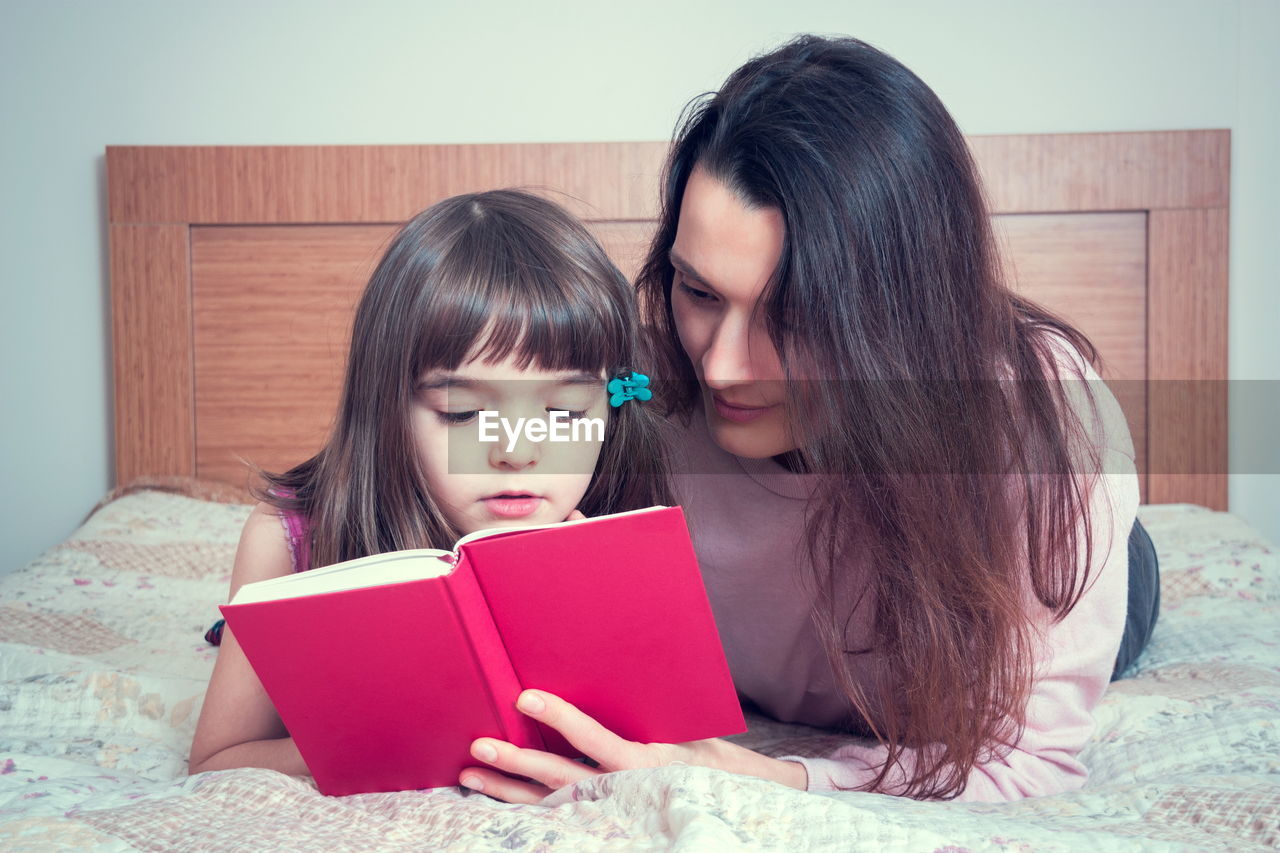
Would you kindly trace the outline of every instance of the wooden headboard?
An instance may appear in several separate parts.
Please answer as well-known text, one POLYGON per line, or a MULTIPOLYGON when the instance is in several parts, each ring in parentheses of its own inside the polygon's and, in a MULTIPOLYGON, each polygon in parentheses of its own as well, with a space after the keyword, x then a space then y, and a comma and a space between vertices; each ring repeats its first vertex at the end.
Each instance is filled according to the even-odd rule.
MULTIPOLYGON (((634 274, 652 228, 666 143, 632 143, 310 147, 108 147, 107 152, 115 394, 115 465, 117 485, 148 474, 198 476, 244 487, 248 479, 242 459, 279 471, 311 455, 325 438, 337 401, 353 306, 382 249, 398 225, 426 206, 456 193, 507 186, 546 189, 590 226, 625 273, 634 274)), ((1016 287, 1077 324, 1099 346, 1107 378, 1130 419, 1146 503, 1189 502, 1226 509, 1227 432, 1225 382, 1226 376, 1229 131, 971 137, 1016 287)))

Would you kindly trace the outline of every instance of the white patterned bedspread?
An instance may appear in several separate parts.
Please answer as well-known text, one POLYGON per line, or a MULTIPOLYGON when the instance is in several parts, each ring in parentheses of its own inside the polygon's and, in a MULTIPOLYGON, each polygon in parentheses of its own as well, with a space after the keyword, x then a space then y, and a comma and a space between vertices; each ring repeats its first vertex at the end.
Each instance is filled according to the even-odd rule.
MULTIPOLYGON (((108 503, 65 543, 0 581, 0 850, 373 850, 716 849, 727 848, 965 850, 1255 849, 1280 845, 1280 573, 1276 549, 1234 516, 1183 505, 1144 507, 1140 514, 1157 545, 1163 574, 1163 610, 1151 644, 1131 677, 1113 685, 1100 710, 1097 732, 1084 757, 1093 774, 1079 792, 1008 804, 921 803, 867 793, 808 794, 763 781, 683 766, 611 774, 578 785, 553 806, 510 806, 456 788, 336 798, 321 797, 309 780, 251 768, 186 777, 185 758, 215 653, 201 638, 226 590, 236 541, 248 508, 155 492, 141 492, 108 503)), ((778 755, 829 746, 833 736, 755 718, 743 743, 778 755)))

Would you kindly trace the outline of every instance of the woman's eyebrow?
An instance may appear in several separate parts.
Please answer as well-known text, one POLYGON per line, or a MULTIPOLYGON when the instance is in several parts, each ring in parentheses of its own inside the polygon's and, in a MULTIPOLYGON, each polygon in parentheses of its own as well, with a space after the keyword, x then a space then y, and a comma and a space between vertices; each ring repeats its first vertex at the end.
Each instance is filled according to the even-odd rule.
POLYGON ((670 263, 683 274, 701 284, 710 288, 711 286, 707 279, 699 274, 694 267, 681 257, 672 246, 668 253, 668 258, 670 263))

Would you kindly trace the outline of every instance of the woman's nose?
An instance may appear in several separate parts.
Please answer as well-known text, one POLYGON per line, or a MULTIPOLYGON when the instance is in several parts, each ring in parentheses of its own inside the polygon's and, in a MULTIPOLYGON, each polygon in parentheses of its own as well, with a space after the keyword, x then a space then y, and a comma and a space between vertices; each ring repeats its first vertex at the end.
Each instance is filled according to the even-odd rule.
POLYGON ((721 388, 752 381, 749 330, 745 325, 726 318, 715 329, 701 360, 703 381, 711 388, 721 388))

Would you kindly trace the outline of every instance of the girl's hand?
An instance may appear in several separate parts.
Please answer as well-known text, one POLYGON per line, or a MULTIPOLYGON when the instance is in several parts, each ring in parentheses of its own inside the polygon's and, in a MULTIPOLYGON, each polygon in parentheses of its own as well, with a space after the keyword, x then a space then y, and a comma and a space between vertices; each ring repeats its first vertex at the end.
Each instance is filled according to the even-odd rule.
POLYGON ((543 691, 525 690, 516 702, 518 710, 561 733, 570 743, 598 764, 594 768, 565 757, 533 749, 522 749, 507 742, 481 737, 471 745, 471 756, 489 766, 465 768, 459 776, 461 785, 511 803, 538 803, 555 790, 605 772, 677 764, 704 766, 776 781, 803 790, 807 785, 807 772, 802 764, 770 758, 718 738, 678 744, 638 743, 622 739, 563 699, 543 691), (513 776, 526 777, 526 782, 513 776))

